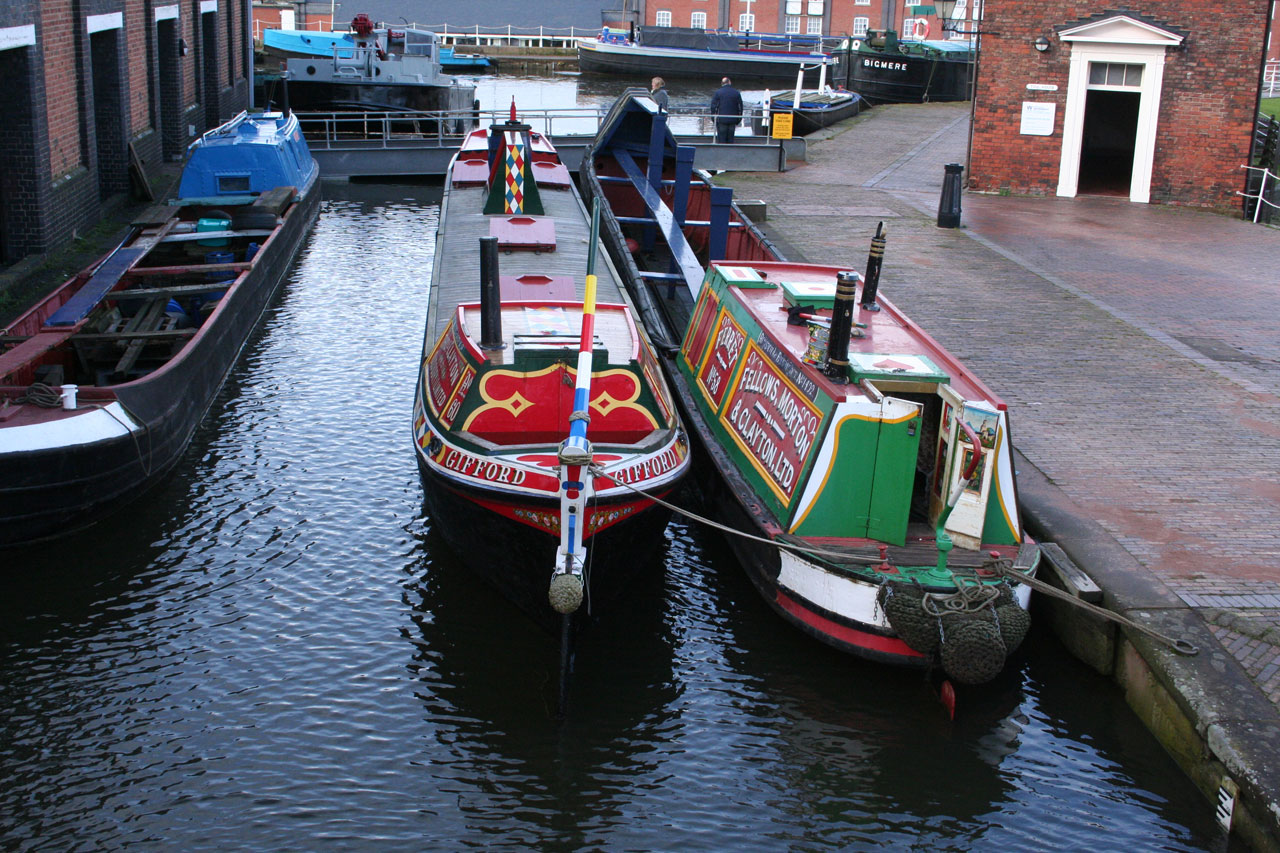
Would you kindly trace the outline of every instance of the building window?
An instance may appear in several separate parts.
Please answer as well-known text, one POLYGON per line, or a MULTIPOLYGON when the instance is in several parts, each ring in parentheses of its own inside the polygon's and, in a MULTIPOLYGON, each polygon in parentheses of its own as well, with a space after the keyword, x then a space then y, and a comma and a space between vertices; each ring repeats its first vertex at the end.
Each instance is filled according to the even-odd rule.
POLYGON ((1096 87, 1135 88, 1141 86, 1143 65, 1139 64, 1105 63, 1091 62, 1089 66, 1089 87, 1096 87))
POLYGON ((851 35, 854 37, 865 37, 869 29, 869 17, 855 17, 852 22, 851 35))
POLYGON ((784 28, 784 32, 788 34, 796 34, 800 33, 800 16, 789 16, 791 15, 785 17, 784 28))
POLYGON ((854 6, 861 6, 865 5, 869 6, 871 4, 871 0, 854 0, 854 6))
POLYGON ((823 32, 823 22, 821 17, 813 16, 808 18, 807 25, 807 34, 812 35, 821 35, 823 32))
POLYGON ((754 22, 755 14, 745 13, 738 16, 738 29, 742 32, 755 32, 754 22))
POLYGON ((928 18, 903 18, 902 31, 900 35, 900 39, 905 40, 912 40, 917 38, 916 31, 917 20, 922 21, 924 26, 928 26, 928 18))
POLYGON ((672 12, 663 10, 665 11, 657 11, 655 17, 655 25, 661 27, 670 27, 672 24, 672 12))
POLYGON ((697 29, 705 29, 707 17, 705 12, 694 12, 691 14, 690 27, 697 29))

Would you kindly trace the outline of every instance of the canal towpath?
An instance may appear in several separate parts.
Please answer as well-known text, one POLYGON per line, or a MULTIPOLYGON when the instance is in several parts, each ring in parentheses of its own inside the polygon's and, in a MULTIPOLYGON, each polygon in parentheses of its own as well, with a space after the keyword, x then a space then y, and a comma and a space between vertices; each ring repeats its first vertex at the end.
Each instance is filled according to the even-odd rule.
POLYGON ((721 174, 738 198, 766 201, 765 229, 790 258, 862 268, 878 221, 889 229, 880 290, 985 380, 1009 404, 1023 510, 1039 537, 1056 542, 1102 589, 1106 607, 1152 629, 1192 642, 1200 654, 1186 658, 1135 632, 1102 653, 1096 665, 1114 676, 1129 702, 1209 798, 1217 799, 1223 778, 1233 780, 1251 823, 1243 834, 1261 848, 1280 848, 1280 324, 1276 312, 1280 231, 1224 215, 1104 197, 1057 198, 963 194, 960 229, 936 225, 945 164, 965 162, 969 122, 968 104, 883 105, 808 138, 807 160, 783 173, 721 174))

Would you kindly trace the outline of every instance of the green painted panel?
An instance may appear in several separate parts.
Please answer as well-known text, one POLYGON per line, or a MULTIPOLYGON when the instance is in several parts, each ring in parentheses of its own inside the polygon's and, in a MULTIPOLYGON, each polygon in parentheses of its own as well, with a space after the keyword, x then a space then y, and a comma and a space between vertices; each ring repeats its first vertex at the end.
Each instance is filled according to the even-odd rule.
POLYGON ((921 429, 921 418, 918 411, 913 417, 882 422, 880 427, 867 536, 894 545, 904 545, 916 472, 916 465, 921 429))
POLYGON ((794 531, 803 536, 867 537, 872 492, 875 476, 876 449, 880 422, 861 418, 848 417, 837 426, 836 461, 830 471, 814 470, 811 477, 825 477, 821 495, 794 531))

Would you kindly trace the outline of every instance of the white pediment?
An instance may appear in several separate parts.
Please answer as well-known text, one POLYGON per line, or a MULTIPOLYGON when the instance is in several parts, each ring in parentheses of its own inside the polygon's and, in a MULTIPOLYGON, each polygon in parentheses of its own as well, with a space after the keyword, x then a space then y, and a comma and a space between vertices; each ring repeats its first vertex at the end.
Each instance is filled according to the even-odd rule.
POLYGON ((1183 36, 1155 25, 1124 15, 1116 15, 1058 31, 1061 41, 1091 43, 1124 44, 1175 47, 1183 43, 1183 36))

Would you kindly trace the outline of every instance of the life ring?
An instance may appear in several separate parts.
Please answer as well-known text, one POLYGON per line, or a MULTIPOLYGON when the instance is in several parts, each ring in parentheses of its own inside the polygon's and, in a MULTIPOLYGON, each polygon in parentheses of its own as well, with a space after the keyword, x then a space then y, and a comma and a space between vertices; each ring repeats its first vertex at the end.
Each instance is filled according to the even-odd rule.
POLYGON ((913 25, 913 37, 918 40, 923 40, 927 38, 930 28, 930 24, 927 18, 917 18, 913 25))

